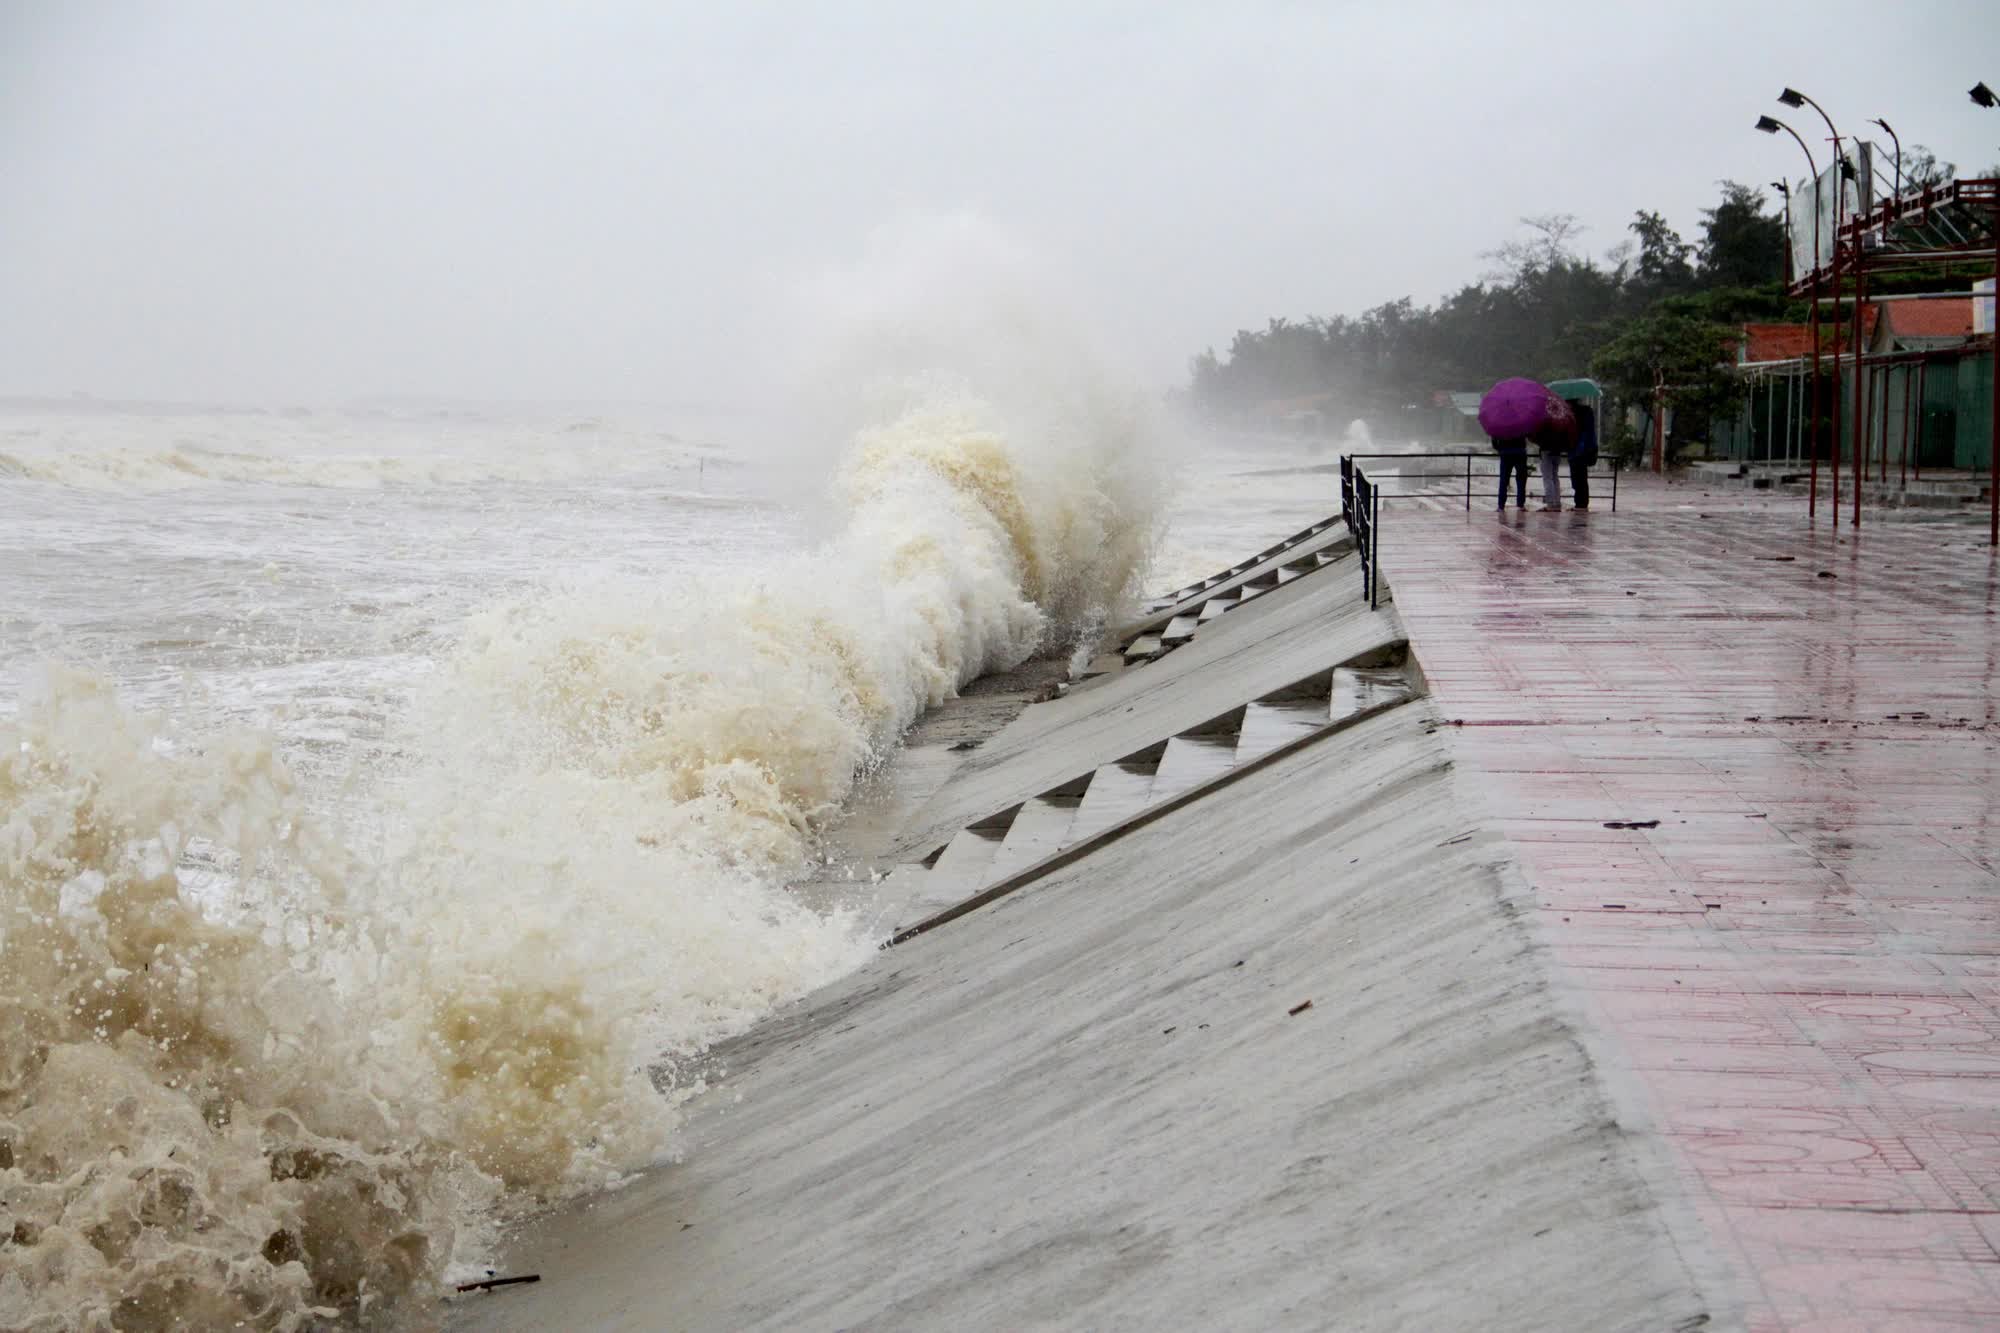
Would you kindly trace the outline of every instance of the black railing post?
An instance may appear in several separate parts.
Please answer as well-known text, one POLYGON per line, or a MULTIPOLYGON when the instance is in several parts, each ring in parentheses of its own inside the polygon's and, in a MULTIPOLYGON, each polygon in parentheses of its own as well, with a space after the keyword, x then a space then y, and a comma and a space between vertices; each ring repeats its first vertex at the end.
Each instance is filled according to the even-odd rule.
POLYGON ((1359 466, 1354 466, 1352 470, 1353 490, 1355 505, 1350 511, 1352 525, 1356 540, 1357 553, 1360 557, 1364 599, 1374 605, 1373 577, 1374 567, 1370 556, 1375 540, 1375 519, 1379 511, 1376 489, 1359 466))
POLYGON ((1472 468, 1473 454, 1468 451, 1465 456, 1465 510, 1468 514, 1471 510, 1472 492, 1472 468))
POLYGON ((1377 609, 1379 590, 1379 490, 1371 490, 1370 537, 1368 556, 1371 572, 1368 582, 1370 610, 1377 609))

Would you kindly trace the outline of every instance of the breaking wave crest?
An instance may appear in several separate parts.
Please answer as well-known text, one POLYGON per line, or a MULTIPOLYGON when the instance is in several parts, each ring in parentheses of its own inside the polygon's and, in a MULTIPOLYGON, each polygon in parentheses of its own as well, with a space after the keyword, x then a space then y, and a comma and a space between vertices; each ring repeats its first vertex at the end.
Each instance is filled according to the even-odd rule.
POLYGON ((0 482, 37 482, 85 490, 174 491, 233 484, 294 486, 351 490, 506 482, 529 483, 696 466, 704 452, 657 432, 624 432, 608 440, 595 424, 588 431, 566 430, 554 447, 543 434, 524 431, 515 449, 495 449, 485 440, 459 442, 453 429, 408 427, 410 447, 390 452, 360 452, 354 442, 369 432, 332 425, 309 430, 263 418, 238 415, 206 418, 195 435, 166 445, 149 438, 122 444, 105 441, 106 426, 86 417, 91 432, 82 439, 75 419, 15 428, 0 450, 0 482))
POLYGON ((473 616, 394 738, 406 759, 335 815, 309 803, 265 735, 180 732, 125 710, 100 678, 58 669, 0 732, 0 1327, 390 1324, 430 1305, 443 1274, 478 1257, 495 1219, 673 1154, 677 1063, 785 1000, 854 966, 874 945, 854 920, 811 913, 786 894, 825 819, 918 714, 976 676, 1055 645, 1129 588, 1145 556, 1159 485, 1131 405, 1030 431, 964 391, 924 385, 855 441, 833 485, 840 520, 818 548, 764 566, 661 583, 627 578, 555 586, 473 616))

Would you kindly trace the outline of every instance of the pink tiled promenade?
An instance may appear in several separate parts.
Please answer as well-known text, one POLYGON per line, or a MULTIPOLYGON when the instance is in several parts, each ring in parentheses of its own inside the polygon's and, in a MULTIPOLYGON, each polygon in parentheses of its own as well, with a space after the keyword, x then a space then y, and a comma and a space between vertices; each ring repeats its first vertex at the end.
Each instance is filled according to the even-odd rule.
POLYGON ((1444 713, 1461 770, 1482 793, 1541 909, 1558 967, 1581 992, 1639 1132, 1661 1135, 1702 1249, 1724 1268, 1750 1329, 2000 1329, 2000 745, 1994 729, 2000 660, 2000 584, 1982 524, 1885 522, 1866 512, 1859 535, 1807 529, 1803 503, 1640 484, 1627 488, 1618 513, 1443 514, 1397 504, 1382 516, 1382 569, 1444 713))

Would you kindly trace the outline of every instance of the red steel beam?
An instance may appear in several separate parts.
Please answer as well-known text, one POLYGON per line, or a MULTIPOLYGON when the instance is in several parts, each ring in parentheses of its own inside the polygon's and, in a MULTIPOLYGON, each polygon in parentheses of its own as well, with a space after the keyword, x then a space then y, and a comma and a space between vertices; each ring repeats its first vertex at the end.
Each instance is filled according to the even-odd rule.
POLYGON ((1865 268, 1860 268, 1856 278, 1856 291, 1852 320, 1853 327, 1852 338, 1855 377, 1854 390, 1855 403, 1851 418, 1851 432, 1854 470, 1853 475, 1853 500, 1851 526, 1858 528, 1860 521, 1862 492, 1865 479, 1865 459, 1862 452, 1865 423, 1864 391, 1866 386, 1864 355, 1865 305, 1867 285, 1865 268))

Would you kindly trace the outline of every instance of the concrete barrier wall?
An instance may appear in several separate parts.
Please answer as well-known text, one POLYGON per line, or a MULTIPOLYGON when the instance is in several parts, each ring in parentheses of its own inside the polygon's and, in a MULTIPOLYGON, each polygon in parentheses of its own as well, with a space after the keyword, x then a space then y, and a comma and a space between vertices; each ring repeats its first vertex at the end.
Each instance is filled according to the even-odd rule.
MULTIPOLYGON (((686 1161, 522 1233, 507 1263, 544 1281, 464 1306, 468 1328, 1019 1328, 1669 1329, 1702 1327, 1702 1311, 1581 1050, 1559 1014, 1494 840, 1467 822, 1423 700, 1344 729, 874 962, 721 1051, 722 1085, 693 1105, 686 1161)), ((1330 578, 1252 623, 1134 674, 1133 694, 1057 728, 1107 758, 1131 735, 1165 735, 1169 720, 1128 721, 1181 655, 1211 650, 1236 702, 1293 671, 1301 637, 1315 663, 1381 633, 1355 620, 1352 581, 1330 578)), ((1017 771, 1049 729, 1039 722, 1005 749, 1017 771)), ((1192 721, 1209 703, 1187 688, 1171 705, 1192 721)))
POLYGON ((1401 632, 1391 615, 1370 611, 1357 598, 1358 562, 1351 556, 1258 597, 1203 627, 1191 642, 1154 662, 1111 676, 1025 712, 969 755, 948 784, 917 812, 895 845, 900 852, 921 854, 992 812, 1319 671, 1398 641, 1401 632))

